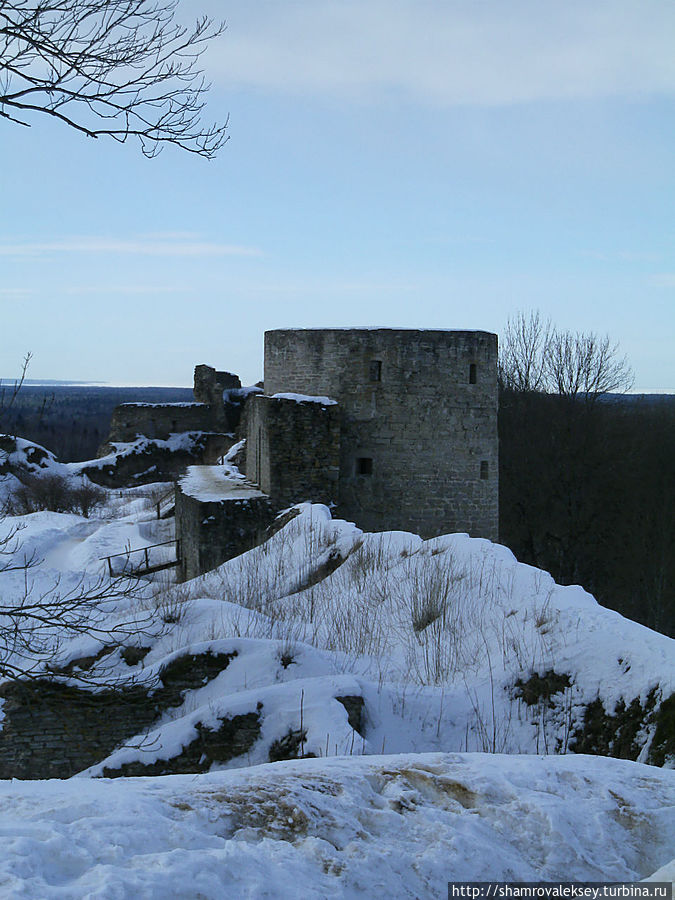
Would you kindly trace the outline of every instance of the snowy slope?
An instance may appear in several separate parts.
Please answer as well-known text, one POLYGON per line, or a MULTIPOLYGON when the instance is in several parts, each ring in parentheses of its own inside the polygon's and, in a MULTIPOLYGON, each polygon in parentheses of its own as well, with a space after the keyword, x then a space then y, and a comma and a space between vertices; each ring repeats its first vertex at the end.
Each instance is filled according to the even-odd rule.
MULTIPOLYGON (((364 535, 350 523, 332 520, 326 507, 302 504, 294 517, 269 542, 182 586, 149 582, 133 602, 128 598, 105 603, 96 636, 66 641, 58 634, 47 662, 58 669, 98 653, 105 643, 105 623, 128 633, 136 618, 144 626, 136 644, 145 646, 145 658, 131 668, 117 650, 85 673, 89 683, 131 679, 152 689, 163 670, 182 654, 235 654, 233 664, 206 685, 186 693, 180 706, 164 711, 151 730, 152 753, 144 734, 104 761, 96 773, 137 759, 140 764, 169 759, 193 740, 198 723, 207 727, 260 706, 261 736, 255 748, 224 763, 228 768, 266 762, 272 743, 291 732, 303 732, 301 752, 317 756, 390 752, 477 751, 524 753, 596 752, 667 764, 673 747, 655 756, 652 745, 659 726, 660 703, 672 695, 675 683, 675 642, 603 608, 580 587, 558 587, 548 574, 518 563, 506 548, 460 534, 426 541, 406 533, 364 535), (360 724, 349 722, 345 706, 335 698, 357 697, 363 706, 360 724)), ((21 550, 43 561, 30 575, 41 585, 73 589, 85 570, 91 579, 106 571, 100 556, 169 539, 171 523, 155 519, 150 499, 144 512, 137 488, 130 501, 116 496, 107 518, 91 519, 45 512, 22 517, 21 550)), ((24 583, 21 571, 2 575, 5 594, 21 602, 24 583)))

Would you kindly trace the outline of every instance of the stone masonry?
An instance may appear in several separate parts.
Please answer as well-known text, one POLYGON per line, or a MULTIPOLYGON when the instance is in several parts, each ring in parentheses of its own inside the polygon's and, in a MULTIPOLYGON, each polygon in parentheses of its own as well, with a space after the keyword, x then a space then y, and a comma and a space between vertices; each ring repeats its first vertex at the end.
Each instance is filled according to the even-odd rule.
POLYGON ((226 435, 235 429, 239 416, 239 403, 226 403, 223 395, 227 391, 237 392, 242 386, 238 376, 228 372, 218 371, 209 366, 201 364, 195 367, 193 393, 196 401, 192 403, 168 403, 162 404, 140 403, 124 403, 115 408, 112 416, 109 436, 99 452, 99 456, 107 455, 113 442, 130 442, 141 436, 151 439, 167 440, 173 433, 200 432, 226 435))
POLYGON ((176 484, 176 537, 179 543, 179 581, 186 581, 215 568, 227 560, 250 549, 263 541, 267 529, 274 517, 269 497, 253 486, 227 478, 219 467, 203 466, 190 466, 186 475, 176 484))
MULTIPOLYGON (((128 687, 92 691, 48 678, 4 683, 0 688, 4 717, 0 740, 0 778, 67 778, 99 762, 128 739, 145 731, 168 709, 180 706, 187 691, 197 689, 225 670, 233 655, 208 652, 197 655, 189 654, 173 659, 159 674, 151 686, 131 681, 128 687)), ((91 659, 80 661, 86 669, 91 663, 91 659)))
POLYGON ((339 410, 336 404, 310 400, 256 396, 250 403, 248 409, 247 474, 280 507, 290 506, 300 498, 330 505, 338 500, 340 428, 339 410))
POLYGON ((209 424, 209 409, 204 403, 189 403, 154 404, 144 403, 127 403, 117 406, 113 411, 108 442, 132 442, 141 435, 151 439, 167 440, 171 434, 194 431, 209 431, 204 426, 209 424))
MULTIPOLYGON (((457 530, 494 540, 498 537, 497 341, 497 336, 486 332, 382 329, 272 330, 265 335, 264 391, 268 397, 284 392, 324 396, 338 401, 340 435, 337 513, 367 530, 409 530, 428 537, 457 530)), ((297 472, 297 490, 285 486, 285 496, 298 500, 313 499, 304 492, 305 473, 297 472)), ((267 439, 272 446, 277 436, 270 426, 267 439)), ((247 473, 251 478, 254 461, 248 460, 247 473)))

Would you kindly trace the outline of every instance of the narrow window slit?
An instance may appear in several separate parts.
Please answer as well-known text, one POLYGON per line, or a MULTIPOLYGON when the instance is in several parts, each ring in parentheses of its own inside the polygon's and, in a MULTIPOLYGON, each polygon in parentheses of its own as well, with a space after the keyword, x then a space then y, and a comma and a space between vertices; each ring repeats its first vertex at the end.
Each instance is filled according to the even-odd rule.
POLYGON ((362 475, 372 475, 373 469, 373 459, 366 457, 357 458, 357 474, 362 475))

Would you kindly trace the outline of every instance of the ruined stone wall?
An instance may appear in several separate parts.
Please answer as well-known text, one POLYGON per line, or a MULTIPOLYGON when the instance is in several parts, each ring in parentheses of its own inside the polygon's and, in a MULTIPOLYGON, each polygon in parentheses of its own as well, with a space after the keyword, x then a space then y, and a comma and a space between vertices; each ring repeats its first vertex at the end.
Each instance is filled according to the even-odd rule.
POLYGON ((194 372, 193 393, 196 401, 206 404, 216 405, 222 402, 224 390, 236 390, 241 388, 241 382, 239 377, 232 373, 224 371, 218 371, 208 365, 200 364, 195 367, 194 372))
POLYGON ((217 567, 227 560, 236 556, 261 543, 275 515, 269 498, 257 491, 251 491, 251 496, 238 496, 242 491, 229 498, 206 500, 186 493, 182 479, 176 486, 176 537, 180 543, 180 555, 179 580, 184 581, 194 578, 217 567))
POLYGON ((198 688, 224 671, 233 655, 207 652, 199 655, 188 654, 174 660, 161 672, 156 684, 150 689, 139 684, 120 690, 105 690, 94 692, 48 679, 11 682, 0 687, 4 717, 0 734, 0 778, 42 779, 47 778, 67 778, 101 761, 126 740, 148 729, 164 711, 181 704, 186 691, 198 688))
POLYGON ((233 432, 240 415, 239 404, 224 404, 223 391, 236 391, 242 387, 238 376, 228 372, 218 371, 208 365, 197 365, 194 371, 194 403, 169 403, 165 404, 133 403, 122 404, 113 409, 109 437, 99 452, 99 456, 105 455, 110 442, 131 442, 140 435, 151 439, 167 440, 171 434, 198 431, 220 433, 233 432))
POLYGON ((126 403, 115 407, 112 416, 108 442, 131 442, 140 435, 153 439, 167 440, 171 434, 194 431, 211 431, 209 408, 203 403, 180 403, 162 404, 126 403))
POLYGON ((396 529, 409 530, 428 537, 446 532, 461 531, 495 540, 498 535, 497 343, 497 335, 475 331, 422 331, 383 329, 327 330, 274 330, 265 334, 265 393, 291 392, 327 396, 339 401, 341 434, 338 514, 369 530, 396 529))
POLYGON ((242 387, 238 376, 230 372, 218 371, 208 365, 200 364, 195 367, 193 393, 195 400, 207 405, 209 412, 209 428, 218 431, 228 431, 232 430, 229 416, 223 401, 224 391, 236 390, 242 387))
POLYGON ((336 503, 338 499, 339 451, 340 434, 339 413, 337 405, 328 405, 317 402, 259 396, 249 400, 247 440, 246 473, 249 480, 254 481, 280 508, 307 500, 328 504, 336 503))

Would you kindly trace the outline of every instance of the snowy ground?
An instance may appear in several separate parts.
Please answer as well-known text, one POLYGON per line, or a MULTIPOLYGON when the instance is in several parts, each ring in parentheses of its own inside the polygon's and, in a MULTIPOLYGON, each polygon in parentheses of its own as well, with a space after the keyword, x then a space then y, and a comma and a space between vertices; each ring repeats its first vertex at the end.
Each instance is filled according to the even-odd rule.
MULTIPOLYGON (((40 633, 42 651, 29 662, 37 672, 97 655, 114 627, 124 636, 124 646, 144 647, 144 658, 131 666, 119 646, 85 671, 72 667, 67 679, 89 690, 118 681, 153 686, 168 665, 187 654, 235 654, 225 671, 184 695, 180 706, 166 709, 147 734, 135 735, 90 770, 65 782, 3 782, 0 826, 4 839, 0 863, 0 896, 27 897, 419 896, 439 897, 448 879, 639 879, 665 866, 661 880, 675 877, 675 775, 667 753, 665 769, 640 764, 652 759, 659 706, 675 690, 675 642, 603 608, 581 587, 558 587, 547 573, 518 563, 505 547, 459 534, 426 541, 406 533, 364 534, 351 523, 332 520, 326 507, 307 504, 266 544, 185 585, 173 585, 171 570, 149 578, 133 596, 109 596, 90 611, 97 632, 75 636, 51 628, 40 633), (130 763, 143 766, 177 759, 200 730, 253 711, 260 717, 260 735, 248 751, 199 775, 107 780, 92 777, 130 763), (633 747, 640 763, 572 754, 594 701, 612 735, 627 727, 622 746, 633 747), (317 758, 269 764, 274 743, 290 734, 303 735, 297 751, 317 758), (356 698, 363 706, 357 725, 340 698, 356 698), (627 707, 639 713, 633 732, 618 713, 627 707)), ((106 493, 106 504, 89 517, 43 512, 0 520, 0 537, 18 527, 0 562, 18 566, 26 556, 37 562, 29 571, 0 571, 2 604, 20 606, 28 596, 83 590, 107 575, 103 556, 172 539, 172 520, 157 521, 154 503, 167 486, 148 486, 106 493)), ((22 663, 0 622, 1 662, 22 663)), ((78 480, 76 469, 43 458, 42 468, 78 480)), ((12 475, 0 476, 0 495, 16 488, 12 475)))
POLYGON ((534 757, 469 754, 413 754, 275 763, 230 773, 96 781, 84 778, 42 782, 5 782, 0 785, 0 832, 4 841, 0 862, 0 894, 14 898, 157 898, 256 898, 341 897, 444 898, 448 880, 640 880, 660 869, 660 881, 675 877, 675 785, 671 772, 625 761, 582 756, 534 757))

